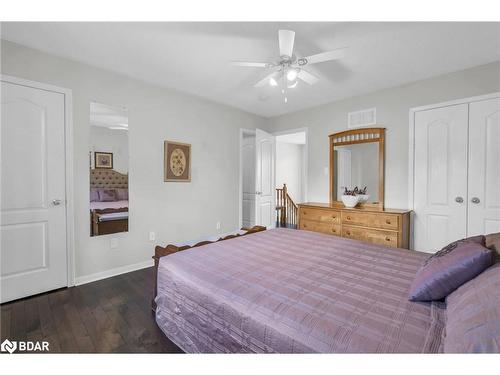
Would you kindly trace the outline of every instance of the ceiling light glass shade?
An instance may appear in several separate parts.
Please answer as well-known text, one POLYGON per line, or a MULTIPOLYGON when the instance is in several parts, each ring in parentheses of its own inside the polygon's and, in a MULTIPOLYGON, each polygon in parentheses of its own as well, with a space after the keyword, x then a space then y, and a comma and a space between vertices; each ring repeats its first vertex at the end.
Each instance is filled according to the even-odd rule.
POLYGON ((270 84, 270 86, 278 86, 278 85, 277 81, 273 78, 270 78, 269 82, 270 84))
POLYGON ((289 81, 293 81, 297 78, 298 72, 296 69, 289 69, 286 76, 289 81))
POLYGON ((297 86, 298 82, 299 81, 296 81, 290 85, 287 86, 287 88, 295 88, 297 86))

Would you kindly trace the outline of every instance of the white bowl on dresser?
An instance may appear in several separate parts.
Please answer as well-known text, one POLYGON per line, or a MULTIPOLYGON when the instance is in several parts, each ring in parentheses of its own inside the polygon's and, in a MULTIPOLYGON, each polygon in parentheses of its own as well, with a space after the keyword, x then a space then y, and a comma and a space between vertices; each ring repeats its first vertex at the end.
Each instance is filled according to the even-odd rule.
POLYGON ((356 195, 342 195, 341 198, 344 205, 349 208, 354 208, 360 201, 360 196, 356 195))

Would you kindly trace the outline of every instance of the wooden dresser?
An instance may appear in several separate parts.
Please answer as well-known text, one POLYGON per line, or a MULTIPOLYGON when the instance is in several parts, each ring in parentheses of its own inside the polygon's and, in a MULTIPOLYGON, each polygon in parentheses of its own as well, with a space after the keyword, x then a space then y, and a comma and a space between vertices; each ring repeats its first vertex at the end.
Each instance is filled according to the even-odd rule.
POLYGON ((409 248, 410 210, 385 209, 373 208, 346 208, 342 205, 321 203, 303 203, 299 205, 299 220, 298 227, 302 230, 307 230, 360 240, 372 243, 384 245, 392 247, 409 248))

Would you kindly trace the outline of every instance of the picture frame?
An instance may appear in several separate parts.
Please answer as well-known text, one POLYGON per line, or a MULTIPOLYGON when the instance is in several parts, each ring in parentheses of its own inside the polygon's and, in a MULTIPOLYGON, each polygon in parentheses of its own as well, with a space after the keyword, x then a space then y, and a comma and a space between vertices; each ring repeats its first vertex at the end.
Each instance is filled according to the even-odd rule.
POLYGON ((97 169, 113 169, 113 153, 107 152, 94 152, 94 168, 97 169))
POLYGON ((164 140, 164 182, 191 182, 191 146, 190 144, 164 140))

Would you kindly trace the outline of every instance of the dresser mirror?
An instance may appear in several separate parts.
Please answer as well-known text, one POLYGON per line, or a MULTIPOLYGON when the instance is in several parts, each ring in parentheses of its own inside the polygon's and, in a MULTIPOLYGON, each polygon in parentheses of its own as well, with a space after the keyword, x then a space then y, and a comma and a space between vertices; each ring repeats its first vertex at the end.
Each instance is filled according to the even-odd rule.
POLYGON ((330 202, 343 206, 342 197, 346 190, 353 191, 358 195, 358 207, 384 208, 384 148, 385 128, 366 128, 351 130, 333 134, 329 136, 330 142, 330 202))
POLYGON ((129 217, 129 200, 128 177, 129 163, 128 140, 128 116, 127 109, 94 102, 90 104, 89 160, 90 188, 90 236, 98 236, 128 231, 129 217))

